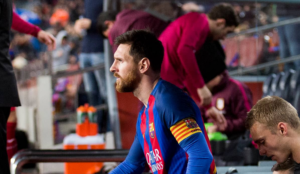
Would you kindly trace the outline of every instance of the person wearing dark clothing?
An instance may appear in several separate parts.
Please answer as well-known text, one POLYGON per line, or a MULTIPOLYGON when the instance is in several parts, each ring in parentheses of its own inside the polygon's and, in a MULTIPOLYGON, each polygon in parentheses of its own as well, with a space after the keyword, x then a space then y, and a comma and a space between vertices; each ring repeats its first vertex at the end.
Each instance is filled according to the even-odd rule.
MULTIPOLYGON (((234 139, 239 137, 239 136, 244 134, 246 130, 245 126, 245 122, 247 114, 247 112, 251 109, 252 105, 252 94, 248 87, 244 84, 240 82, 229 77, 227 71, 216 77, 206 84, 211 91, 213 95, 212 103, 224 116, 227 122, 227 127, 225 128, 219 127, 215 125, 211 127, 208 131, 210 133, 217 131, 220 131, 228 136, 229 139, 234 139)), ((207 117, 208 122, 213 122, 213 120, 207 117)))
MULTIPOLYGON (((216 125, 209 129, 210 133, 216 131, 221 131, 225 133, 230 139, 234 139, 241 135, 245 132, 245 127, 244 125, 246 116, 252 105, 252 96, 251 92, 246 85, 229 77, 226 71, 226 67, 225 60, 226 56, 222 46, 219 41, 214 41, 208 37, 202 47, 202 48, 197 51, 195 56, 196 56, 198 66, 203 77, 205 83, 211 91, 213 96, 212 101, 212 105, 216 107, 224 116, 227 123, 227 127, 219 127, 216 125)), ((211 122, 214 121, 206 116, 207 121, 211 122)))
POLYGON ((10 113, 10 107, 15 106, 20 106, 20 102, 17 89, 16 80, 10 59, 9 54, 10 34, 10 30, 12 22, 12 4, 11 0, 2 0, 0 8, 0 28, 1 32, 0 37, 0 92, 0 157, 1 155, 0 162, 0 169, 1 173, 10 174, 9 167, 7 158, 6 145, 6 124, 8 117, 10 113))
MULTIPOLYGON (((300 54, 300 34, 298 31, 299 26, 300 28, 300 23, 291 23, 293 24, 289 24, 278 27, 279 43, 280 43, 279 48, 280 58, 283 59, 290 57, 295 56, 300 54)), ((276 4, 276 14, 278 17, 279 21, 282 21, 295 18, 300 17, 300 10, 299 12, 300 5, 296 4, 288 4, 284 3, 282 4, 276 4)), ((300 67, 300 61, 296 59, 296 61, 285 63, 285 70, 294 69, 298 70, 300 67)))
MULTIPOLYGON (((102 12, 103 6, 103 0, 85 0, 85 4, 84 11, 85 11, 84 18, 79 19, 75 23, 75 31, 79 34, 83 33, 85 29, 86 33, 83 39, 82 44, 81 54, 79 56, 80 67, 85 68, 95 66, 104 63, 104 55, 103 40, 102 36, 98 33, 97 28, 97 19, 98 15, 102 12)), ((105 69, 103 68, 95 71, 94 72, 84 73, 83 77, 85 90, 88 95, 89 104, 95 106, 106 103, 107 101, 106 82, 105 73, 105 69)), ((107 115, 102 111, 97 111, 98 123, 98 128, 99 132, 105 132, 107 127, 106 127, 109 123, 107 115)))
POLYGON ((211 80, 215 78, 217 76, 223 73, 227 68, 225 61, 226 57, 224 50, 220 42, 221 41, 215 41, 208 37, 200 49, 195 54, 198 66, 203 77, 204 82, 207 83, 211 80))
POLYGON ((111 11, 103 12, 99 15, 98 20, 98 29, 101 34, 109 39, 110 44, 112 47, 113 52, 115 52, 118 46, 114 45, 114 40, 120 35, 128 31, 135 29, 148 29, 153 32, 158 38, 163 31, 168 25, 168 22, 166 22, 148 13, 143 11, 133 10, 124 10, 119 13, 118 13, 111 11))

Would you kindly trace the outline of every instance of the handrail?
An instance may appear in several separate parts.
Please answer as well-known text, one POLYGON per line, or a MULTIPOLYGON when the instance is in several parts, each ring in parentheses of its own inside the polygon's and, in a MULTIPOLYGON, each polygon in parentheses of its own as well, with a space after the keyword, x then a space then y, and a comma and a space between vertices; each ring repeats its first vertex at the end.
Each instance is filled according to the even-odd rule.
POLYGON ((22 166, 27 163, 50 162, 120 162, 124 161, 129 151, 130 150, 23 150, 14 155, 12 159, 11 160, 11 167, 10 165, 11 174, 21 174, 22 166))
POLYGON ((298 18, 289 19, 275 23, 262 26, 253 28, 246 30, 236 33, 234 33, 227 35, 227 38, 233 37, 239 35, 250 34, 261 31, 266 30, 273 29, 271 28, 279 27, 285 25, 291 24, 300 23, 300 17, 296 17, 298 18))
POLYGON ((241 75, 251 72, 255 72, 262 69, 269 67, 275 66, 282 63, 287 63, 292 62, 298 60, 300 60, 300 55, 296 55, 298 56, 294 56, 287 58, 273 61, 261 64, 247 68, 242 68, 237 70, 231 71, 229 73, 230 76, 241 75))
POLYGON ((100 69, 103 69, 104 67, 104 63, 100 63, 100 64, 95 66, 89 67, 82 69, 74 71, 64 72, 56 74, 52 74, 52 79, 55 80, 59 78, 66 77, 74 75, 81 74, 88 72, 93 71, 100 69))

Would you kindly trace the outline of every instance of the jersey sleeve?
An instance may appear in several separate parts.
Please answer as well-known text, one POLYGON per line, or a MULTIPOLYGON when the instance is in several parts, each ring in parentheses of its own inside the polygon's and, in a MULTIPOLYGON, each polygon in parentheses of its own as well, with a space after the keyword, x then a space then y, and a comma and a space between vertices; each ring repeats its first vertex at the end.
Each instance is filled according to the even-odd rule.
POLYGON ((113 170, 110 174, 141 174, 143 171, 145 167, 146 161, 142 148, 138 140, 137 135, 136 135, 133 143, 130 149, 129 153, 126 158, 124 162, 121 163, 118 167, 113 170))

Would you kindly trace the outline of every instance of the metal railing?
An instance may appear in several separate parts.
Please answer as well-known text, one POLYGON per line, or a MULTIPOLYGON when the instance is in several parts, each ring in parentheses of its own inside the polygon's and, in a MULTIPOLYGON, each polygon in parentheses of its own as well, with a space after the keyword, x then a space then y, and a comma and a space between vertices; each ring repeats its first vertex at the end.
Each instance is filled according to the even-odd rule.
POLYGON ((237 70, 231 71, 229 73, 230 76, 242 75, 247 73, 254 72, 270 67, 277 66, 278 64, 287 63, 295 61, 300 60, 300 55, 296 55, 298 56, 294 56, 287 58, 273 61, 261 64, 247 68, 241 68, 237 70))
POLYGON ((250 34, 266 30, 270 30, 270 29, 286 25, 291 24, 293 24, 300 23, 300 17, 296 17, 298 18, 289 19, 282 21, 271 24, 266 25, 258 27, 252 28, 236 33, 229 34, 227 37, 230 38, 228 37, 233 37, 239 35, 250 34))
MULTIPOLYGON (((249 67, 248 68, 240 67, 236 70, 230 71, 229 74, 230 75, 232 76, 241 75, 248 73, 254 72, 265 69, 265 68, 277 66, 279 64, 292 62, 298 60, 300 60, 300 55, 296 55, 298 56, 294 56, 287 58, 285 58, 280 60, 276 60, 260 64, 255 66, 249 67)), ((237 36, 239 35, 243 35, 256 33, 261 32, 265 30, 270 30, 270 29, 286 25, 300 23, 300 17, 295 18, 291 19, 290 19, 267 25, 249 29, 247 30, 236 33, 235 33, 228 35, 228 38, 237 36)))
POLYGON ((10 165, 11 174, 21 174, 22 168, 23 165, 29 163, 52 162, 120 162, 124 161, 129 151, 130 150, 24 150, 19 152, 15 155, 13 157, 11 160, 11 167, 10 165))

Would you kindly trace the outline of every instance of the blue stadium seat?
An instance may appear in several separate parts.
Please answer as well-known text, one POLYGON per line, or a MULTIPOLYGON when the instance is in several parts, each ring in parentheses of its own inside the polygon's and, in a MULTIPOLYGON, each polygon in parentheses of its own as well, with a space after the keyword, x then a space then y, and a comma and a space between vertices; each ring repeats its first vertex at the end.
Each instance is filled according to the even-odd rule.
POLYGON ((276 74, 271 74, 271 75, 267 77, 268 78, 264 81, 263 88, 263 97, 270 95, 271 89, 271 85, 276 76, 276 74))
POLYGON ((275 78, 272 82, 271 87, 271 93, 270 91, 269 95, 274 96, 280 93, 280 89, 279 86, 281 78, 283 77, 285 73, 283 72, 279 73, 278 73, 275 78))
POLYGON ((292 76, 290 80, 289 89, 290 87, 289 92, 289 94, 287 98, 287 101, 291 103, 292 104, 293 104, 295 99, 295 95, 298 90, 297 89, 300 84, 300 70, 299 70, 295 72, 292 76))
POLYGON ((279 90, 276 91, 276 96, 278 96, 286 100, 289 96, 290 88, 290 82, 291 78, 295 72, 295 70, 291 69, 290 70, 285 72, 285 73, 281 78, 279 84, 279 90))

